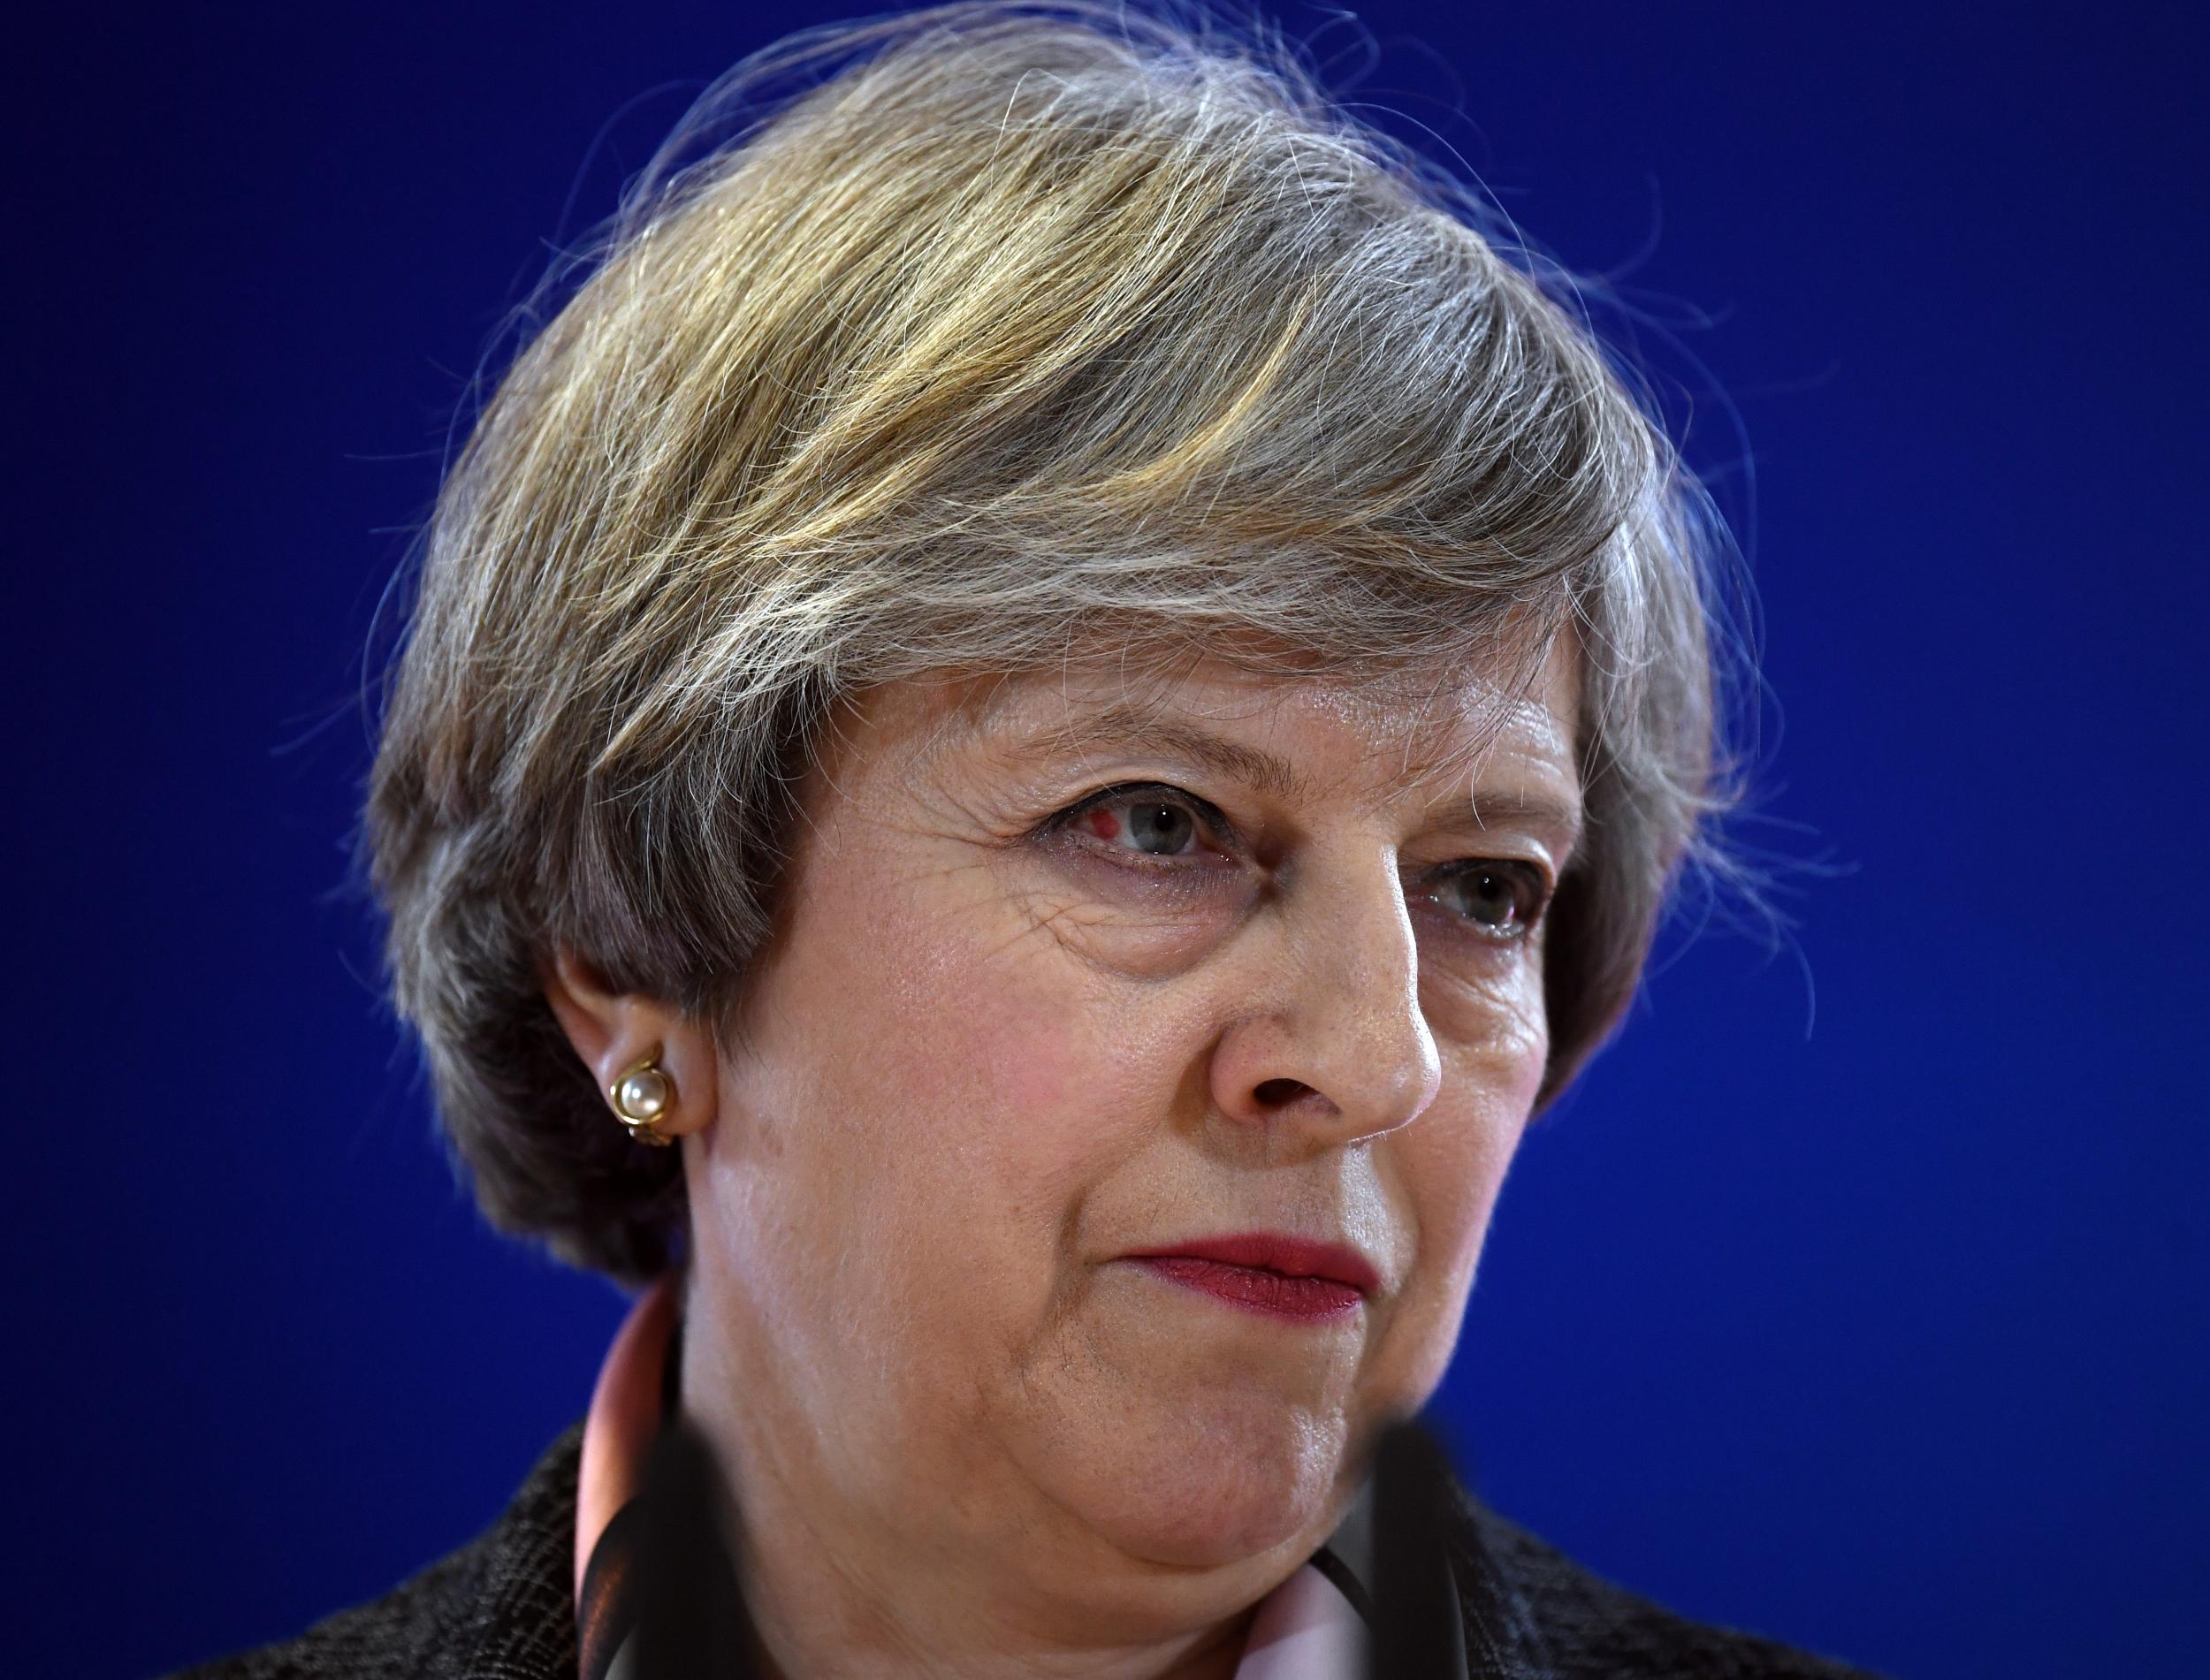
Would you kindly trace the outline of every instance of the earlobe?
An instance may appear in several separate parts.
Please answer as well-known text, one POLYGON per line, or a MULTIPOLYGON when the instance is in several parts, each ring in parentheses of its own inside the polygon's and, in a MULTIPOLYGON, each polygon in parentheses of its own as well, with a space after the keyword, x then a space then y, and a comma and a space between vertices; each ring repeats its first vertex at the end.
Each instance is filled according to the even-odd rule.
POLYGON ((658 1146, 704 1128, 712 1120, 714 1094, 714 1054, 708 1034, 664 1002, 645 993, 612 991, 585 958, 562 948, 539 965, 546 999, 570 1044, 586 1067, 616 1121, 639 1143, 658 1146))

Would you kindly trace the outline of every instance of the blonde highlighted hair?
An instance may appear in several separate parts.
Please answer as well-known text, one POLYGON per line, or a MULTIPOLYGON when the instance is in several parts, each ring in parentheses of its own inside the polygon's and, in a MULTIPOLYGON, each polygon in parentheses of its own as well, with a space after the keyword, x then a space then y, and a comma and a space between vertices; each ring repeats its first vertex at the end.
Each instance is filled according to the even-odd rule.
POLYGON ((1544 964, 1553 1052, 1539 1102, 1551 1101, 1621 1017, 1683 864, 1726 865, 1709 821, 1741 797, 1724 741, 1714 589, 1726 533, 1650 408, 1546 269, 1469 193, 1340 110, 1278 41, 1180 10, 959 4, 799 35, 740 65, 705 96, 588 251, 547 285, 570 293, 512 360, 448 475, 425 533, 408 634, 392 669, 362 827, 362 863, 389 920, 386 956, 395 1007, 420 1033, 443 1122, 492 1221, 627 1281, 667 1265, 684 1225, 679 1153, 633 1146, 549 1013, 541 964, 560 946, 582 953, 615 988, 649 992, 727 1028, 774 917, 804 775, 837 703, 873 684, 954 670, 1024 671, 1108 637, 1133 650, 1283 649, 1299 674, 1434 669, 1508 646, 1535 668, 1562 628, 1581 647, 1586 840, 1551 909, 1544 964))

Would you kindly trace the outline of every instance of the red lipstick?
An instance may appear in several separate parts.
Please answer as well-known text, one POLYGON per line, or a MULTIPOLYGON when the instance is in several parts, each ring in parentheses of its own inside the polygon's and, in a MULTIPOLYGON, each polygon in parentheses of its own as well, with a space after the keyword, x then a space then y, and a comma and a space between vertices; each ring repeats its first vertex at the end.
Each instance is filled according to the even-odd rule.
POLYGON ((1283 1234, 1261 1232, 1205 1238, 1126 1257, 1170 1281, 1210 1294, 1231 1305, 1272 1317, 1307 1322, 1347 1318, 1380 1283, 1376 1269, 1355 1250, 1343 1244, 1315 1242, 1283 1234))

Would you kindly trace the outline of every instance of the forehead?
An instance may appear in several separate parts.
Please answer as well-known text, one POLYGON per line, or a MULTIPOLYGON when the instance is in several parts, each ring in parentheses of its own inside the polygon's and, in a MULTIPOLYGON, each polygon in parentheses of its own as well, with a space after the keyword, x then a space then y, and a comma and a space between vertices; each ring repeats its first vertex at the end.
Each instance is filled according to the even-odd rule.
POLYGON ((1200 653, 1171 662, 1075 658, 1055 666, 950 681, 951 696, 934 734, 934 746, 1073 750, 1104 737, 1135 737, 1217 758, 1247 783, 1286 800, 1313 792, 1296 753, 1299 743, 1330 745, 1356 753, 1378 774, 1402 779, 1460 779, 1489 761, 1532 764, 1572 784, 1580 726, 1580 663, 1574 638, 1562 632, 1543 645, 1520 643, 1487 653, 1361 676, 1262 669, 1200 653), (1257 734, 1274 738, 1275 751, 1254 744, 1257 734))

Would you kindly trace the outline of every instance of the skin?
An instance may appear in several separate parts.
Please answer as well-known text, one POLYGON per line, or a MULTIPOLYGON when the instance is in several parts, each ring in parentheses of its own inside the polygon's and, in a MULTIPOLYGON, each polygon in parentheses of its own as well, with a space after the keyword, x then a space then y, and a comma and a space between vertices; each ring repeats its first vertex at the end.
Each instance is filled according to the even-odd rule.
POLYGON ((1000 681, 890 683, 860 696, 804 794, 809 816, 739 1052, 649 996, 610 993, 568 953, 551 965, 547 996, 599 1083, 656 1045, 674 1083, 694 1228, 682 1402, 725 1464, 748 1601, 777 1675, 1230 1676, 1255 1605, 1327 1539, 1356 1490, 1373 1433, 1430 1395, 1452 1355, 1492 1208, 1531 1110, 1547 1056, 1539 908, 1574 844, 1577 650, 1565 635, 1530 683, 1494 660, 1365 686, 1245 673, 1203 658, 1140 685, 1160 716, 1285 758, 1309 785, 1267 791, 1163 746, 1049 743, 1132 694, 1130 676, 1109 661, 1000 681), (1383 1281, 1346 1320, 1286 1323, 1171 1284, 1122 1257, 1196 1236, 1261 1228, 1351 1243, 1383 1281), (1052 820, 1113 783, 1161 784, 1071 823, 1052 820), (1443 872, 1467 858, 1493 862, 1486 884, 1443 872), (1565 824, 1511 808, 1512 798, 1565 807, 1565 824))

